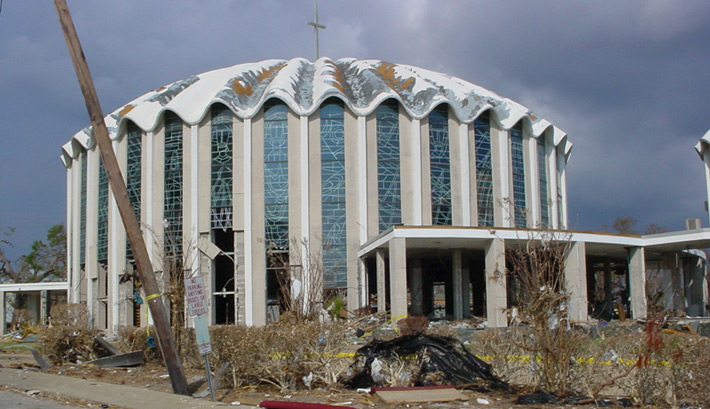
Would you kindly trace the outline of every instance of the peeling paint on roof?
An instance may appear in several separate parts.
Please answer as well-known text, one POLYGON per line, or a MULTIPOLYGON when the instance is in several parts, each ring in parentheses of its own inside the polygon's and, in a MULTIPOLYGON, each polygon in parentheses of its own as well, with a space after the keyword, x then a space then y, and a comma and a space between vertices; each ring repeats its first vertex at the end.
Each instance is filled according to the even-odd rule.
MULTIPOLYGON (((116 140, 123 121, 130 120, 146 132, 153 131, 159 124, 162 112, 170 109, 189 125, 199 124, 213 103, 223 103, 242 119, 251 118, 258 113, 264 102, 271 98, 281 98, 298 116, 307 116, 315 112, 324 100, 331 97, 339 97, 355 115, 364 116, 371 114, 383 100, 393 98, 399 101, 410 116, 417 119, 425 118, 438 104, 447 103, 459 121, 469 124, 484 111, 489 110, 504 129, 509 129, 522 119, 536 138, 552 127, 554 145, 565 144, 564 151, 568 154, 571 147, 564 132, 522 105, 484 88, 452 76, 412 66, 395 64, 379 60, 359 60, 351 58, 334 60, 324 57, 314 62, 301 58, 289 60, 269 60, 232 66, 203 73, 178 81, 142 95, 108 115, 105 119, 111 138, 116 140)), ((86 148, 94 145, 90 126, 74 135, 86 148)))

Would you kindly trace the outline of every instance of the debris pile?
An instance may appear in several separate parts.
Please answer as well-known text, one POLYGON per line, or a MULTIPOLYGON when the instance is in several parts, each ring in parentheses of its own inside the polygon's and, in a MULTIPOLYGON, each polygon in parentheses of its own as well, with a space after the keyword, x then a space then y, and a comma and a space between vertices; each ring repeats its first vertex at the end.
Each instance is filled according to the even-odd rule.
POLYGON ((490 365, 470 353, 461 342, 453 338, 418 334, 402 336, 389 341, 375 340, 361 348, 356 353, 352 376, 344 382, 349 388, 359 388, 377 386, 422 386, 452 384, 468 388, 485 390, 489 386, 496 389, 507 388, 507 384, 494 375, 490 365))

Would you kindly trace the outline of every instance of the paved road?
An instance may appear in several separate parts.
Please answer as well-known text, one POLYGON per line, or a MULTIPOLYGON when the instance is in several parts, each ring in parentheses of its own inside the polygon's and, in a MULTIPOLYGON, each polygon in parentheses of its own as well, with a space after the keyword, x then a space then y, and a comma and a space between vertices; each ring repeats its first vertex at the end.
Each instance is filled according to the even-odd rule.
POLYGON ((67 406, 52 400, 44 400, 24 394, 7 391, 0 391, 0 408, 17 408, 40 409, 76 409, 76 406, 67 406))

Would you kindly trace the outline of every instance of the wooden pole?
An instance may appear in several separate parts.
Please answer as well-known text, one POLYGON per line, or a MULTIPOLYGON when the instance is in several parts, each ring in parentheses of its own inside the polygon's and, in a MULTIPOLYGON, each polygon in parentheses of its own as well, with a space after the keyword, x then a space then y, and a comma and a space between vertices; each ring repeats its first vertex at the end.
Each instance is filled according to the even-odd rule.
POLYGON ((156 280, 141 231, 127 192, 126 186, 113 150, 90 72, 65 0, 53 0, 84 98, 93 128, 93 133, 97 143, 115 199, 120 214, 135 258, 138 274, 143 286, 154 323, 159 343, 171 381, 174 394, 188 395, 186 378, 175 345, 166 311, 160 295, 160 290, 156 280))

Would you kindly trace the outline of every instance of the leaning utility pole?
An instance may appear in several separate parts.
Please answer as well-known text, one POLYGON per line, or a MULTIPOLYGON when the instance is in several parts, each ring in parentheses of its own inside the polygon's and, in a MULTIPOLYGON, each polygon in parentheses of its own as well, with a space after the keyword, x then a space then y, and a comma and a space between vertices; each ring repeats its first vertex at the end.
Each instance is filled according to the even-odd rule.
POLYGON ((138 274, 143 286, 154 323, 159 343, 171 381, 174 394, 188 395, 186 378, 176 349, 169 322, 141 231, 127 192, 126 186, 113 150, 90 72, 65 0, 54 0, 59 19, 85 101, 93 129, 93 133, 99 148, 109 181, 135 258, 138 274))

